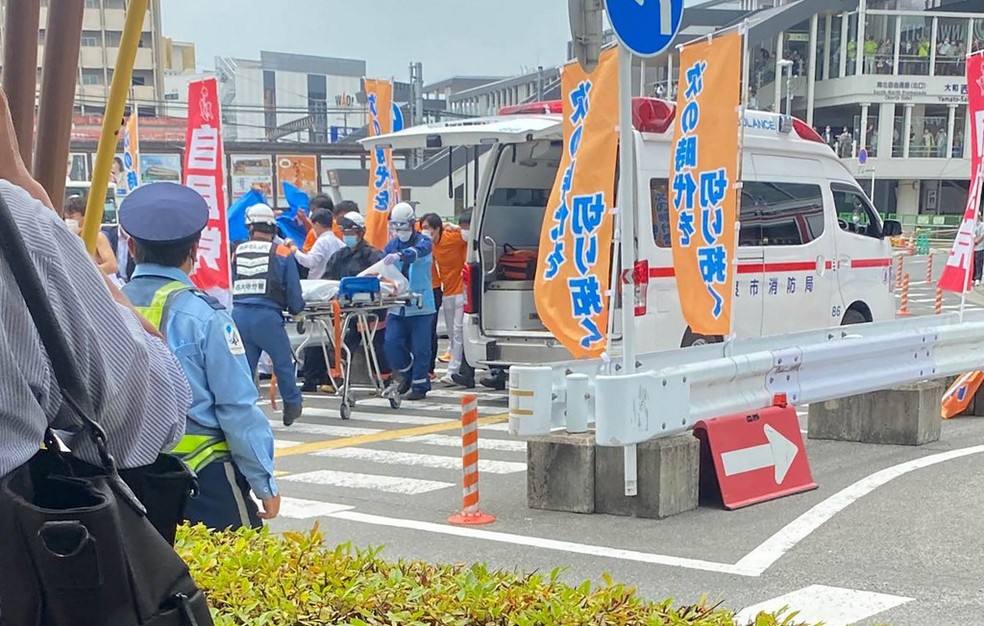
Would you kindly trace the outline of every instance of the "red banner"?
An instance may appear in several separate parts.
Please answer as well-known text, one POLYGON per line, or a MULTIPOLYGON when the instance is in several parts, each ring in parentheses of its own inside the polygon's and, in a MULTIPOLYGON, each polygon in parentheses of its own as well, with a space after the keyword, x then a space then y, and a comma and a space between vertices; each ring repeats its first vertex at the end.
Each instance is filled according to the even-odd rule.
POLYGON ((229 244, 225 197, 223 167, 224 161, 216 78, 209 78, 189 83, 188 116, 183 184, 199 192, 209 205, 209 221, 201 236, 196 267, 192 279, 198 287, 227 302, 231 281, 229 258, 229 244))
POLYGON ((971 123, 971 173, 976 172, 981 163, 982 155, 984 151, 984 51, 979 51, 967 57, 966 65, 968 93, 968 112, 971 123))

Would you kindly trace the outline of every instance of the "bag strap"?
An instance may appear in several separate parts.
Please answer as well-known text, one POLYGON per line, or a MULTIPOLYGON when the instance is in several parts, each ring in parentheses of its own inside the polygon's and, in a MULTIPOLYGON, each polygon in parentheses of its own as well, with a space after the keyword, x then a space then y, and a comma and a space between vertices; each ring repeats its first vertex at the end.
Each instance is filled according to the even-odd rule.
POLYGON ((82 383, 82 378, 74 358, 49 301, 45 296, 46 290, 39 277, 5 199, 0 194, 0 248, 30 313, 50 362, 64 401, 77 419, 76 425, 88 435, 98 449, 104 469, 115 472, 115 463, 106 448, 106 435, 101 426, 90 417, 92 404, 89 395, 82 383))

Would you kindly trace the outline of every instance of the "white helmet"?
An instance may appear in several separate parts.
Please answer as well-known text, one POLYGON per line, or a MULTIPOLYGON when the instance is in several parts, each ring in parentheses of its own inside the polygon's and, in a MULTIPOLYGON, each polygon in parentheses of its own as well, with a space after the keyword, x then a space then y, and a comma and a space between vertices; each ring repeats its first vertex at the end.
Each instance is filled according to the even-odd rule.
POLYGON ((272 208, 265 204, 260 203, 252 205, 246 209, 245 216, 246 225, 250 226, 258 224, 276 225, 276 217, 272 208))
POLYGON ((346 219, 352 222, 358 227, 365 229, 366 225, 365 219, 359 212, 355 211, 347 212, 343 217, 343 219, 346 219))
POLYGON ((404 202, 399 202, 391 210, 389 217, 389 221, 393 226, 402 225, 411 225, 415 218, 414 208, 408 203, 404 202))

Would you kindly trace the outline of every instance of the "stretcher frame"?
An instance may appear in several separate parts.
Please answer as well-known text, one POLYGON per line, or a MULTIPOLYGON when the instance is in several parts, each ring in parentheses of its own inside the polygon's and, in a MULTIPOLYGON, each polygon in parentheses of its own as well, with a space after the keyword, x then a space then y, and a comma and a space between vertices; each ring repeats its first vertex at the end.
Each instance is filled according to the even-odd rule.
POLYGON ((335 364, 341 374, 341 381, 337 378, 332 367, 327 368, 329 379, 341 400, 339 412, 342 420, 349 420, 356 403, 355 391, 365 391, 388 400, 392 409, 399 409, 402 402, 395 379, 388 384, 383 380, 374 344, 374 340, 381 319, 380 312, 405 307, 419 306, 421 298, 417 293, 394 297, 384 297, 377 293, 361 295, 370 297, 351 300, 337 296, 328 301, 307 304, 302 312, 289 318, 297 324, 298 333, 308 335, 295 351, 295 359, 311 341, 316 341, 313 333, 308 333, 304 327, 307 322, 315 325, 323 332, 326 338, 321 344, 326 364, 331 363, 329 350, 334 350, 336 338, 334 331, 336 303, 341 331, 339 339, 343 363, 335 364), (350 325, 354 319, 366 360, 370 383, 366 385, 356 385, 352 383, 352 353, 344 339, 350 325))

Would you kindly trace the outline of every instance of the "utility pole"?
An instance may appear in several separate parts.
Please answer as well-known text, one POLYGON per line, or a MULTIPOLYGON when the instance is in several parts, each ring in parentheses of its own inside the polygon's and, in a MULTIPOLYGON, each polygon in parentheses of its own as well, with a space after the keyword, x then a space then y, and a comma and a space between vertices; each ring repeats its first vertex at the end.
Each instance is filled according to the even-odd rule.
POLYGON ((34 132, 35 101, 37 86, 37 58, 40 11, 40 0, 6 0, 4 9, 6 14, 4 30, 3 89, 7 97, 22 160, 27 167, 31 167, 34 132))

